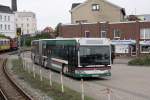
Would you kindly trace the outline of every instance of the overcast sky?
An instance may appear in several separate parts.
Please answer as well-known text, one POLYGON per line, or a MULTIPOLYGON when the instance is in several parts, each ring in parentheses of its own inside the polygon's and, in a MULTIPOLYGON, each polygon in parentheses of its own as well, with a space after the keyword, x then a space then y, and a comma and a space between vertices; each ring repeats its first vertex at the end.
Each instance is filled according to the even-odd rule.
MULTIPOLYGON (((70 15, 69 11, 71 7, 72 3, 83 2, 86 0, 18 0, 18 10, 21 11, 25 10, 26 11, 31 11, 36 13, 37 21, 37 23, 38 29, 42 29, 47 26, 50 26, 54 28, 59 22, 64 23, 70 23, 70 15)), ((126 9, 126 13, 129 14, 150 14, 150 0, 107 0, 117 5, 126 9)), ((0 4, 10 6, 11 4, 11 0, 0 0, 0 4)))

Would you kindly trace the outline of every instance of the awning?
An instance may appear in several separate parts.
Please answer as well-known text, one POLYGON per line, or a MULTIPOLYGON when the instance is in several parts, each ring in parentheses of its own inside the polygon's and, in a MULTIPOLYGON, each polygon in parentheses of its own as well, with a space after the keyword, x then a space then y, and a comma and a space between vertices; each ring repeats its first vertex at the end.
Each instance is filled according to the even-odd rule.
POLYGON ((113 40, 112 39, 111 44, 115 45, 119 44, 117 45, 125 45, 136 44, 136 40, 113 40))
POLYGON ((140 45, 146 45, 150 46, 150 41, 140 41, 140 45))

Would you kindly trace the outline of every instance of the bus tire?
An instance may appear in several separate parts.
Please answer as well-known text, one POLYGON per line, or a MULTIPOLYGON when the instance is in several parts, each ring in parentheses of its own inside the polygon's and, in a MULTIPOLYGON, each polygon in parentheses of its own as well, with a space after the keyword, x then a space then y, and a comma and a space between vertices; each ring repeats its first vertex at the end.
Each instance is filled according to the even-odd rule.
POLYGON ((48 62, 44 61, 44 68, 48 69, 47 68, 47 63, 48 62))
POLYGON ((62 74, 66 75, 65 74, 68 72, 68 69, 65 65, 64 63, 62 66, 62 74))

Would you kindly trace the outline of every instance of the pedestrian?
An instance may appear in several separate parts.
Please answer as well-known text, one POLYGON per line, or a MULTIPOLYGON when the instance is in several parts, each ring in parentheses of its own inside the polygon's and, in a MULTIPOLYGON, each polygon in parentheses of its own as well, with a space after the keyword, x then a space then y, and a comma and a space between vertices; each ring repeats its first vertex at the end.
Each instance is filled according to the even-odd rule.
POLYGON ((113 51, 111 54, 111 59, 112 65, 114 63, 115 55, 115 53, 113 51))

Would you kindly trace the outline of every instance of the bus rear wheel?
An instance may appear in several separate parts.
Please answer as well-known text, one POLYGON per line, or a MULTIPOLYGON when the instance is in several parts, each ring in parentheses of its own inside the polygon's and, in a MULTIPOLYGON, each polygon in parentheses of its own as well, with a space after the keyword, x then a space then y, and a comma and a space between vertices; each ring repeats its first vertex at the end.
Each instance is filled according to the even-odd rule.
POLYGON ((66 74, 68 72, 68 68, 67 67, 63 65, 62 70, 62 74, 66 74))
POLYGON ((47 68, 47 63, 48 62, 44 61, 44 68, 47 68))

